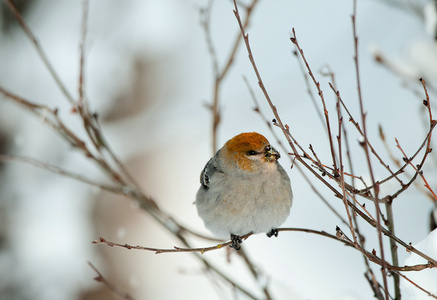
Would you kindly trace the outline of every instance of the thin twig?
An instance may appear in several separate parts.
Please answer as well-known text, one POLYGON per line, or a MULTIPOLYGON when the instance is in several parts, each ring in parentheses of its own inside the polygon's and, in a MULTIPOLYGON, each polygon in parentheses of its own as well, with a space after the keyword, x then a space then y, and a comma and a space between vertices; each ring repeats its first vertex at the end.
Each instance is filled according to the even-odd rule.
MULTIPOLYGON (((387 153, 395 165, 399 168, 401 168, 401 164, 400 159, 397 158, 391 149, 388 143, 383 130, 382 126, 379 126, 379 133, 382 143, 383 143, 387 153)), ((411 181, 413 179, 409 180, 415 185, 417 189, 426 195, 430 200, 434 202, 434 199, 432 195, 421 185, 415 180, 411 181)), ((403 170, 408 177, 412 177, 410 176, 412 175, 408 174, 408 170, 403 170)), ((408 164, 409 163, 404 163, 404 169, 408 164)), ((414 178, 416 177, 417 173, 415 173, 414 178)), ((425 140, 424 144, 427 141, 425 140)), ((404 186, 403 184, 402 187, 404 186)))
POLYGON ((306 86, 307 92, 313 105, 319 120, 326 131, 326 124, 323 119, 323 117, 318 105, 315 97, 312 91, 308 77, 308 75, 304 68, 304 66, 302 62, 298 57, 299 57, 297 51, 293 51, 293 55, 297 58, 298 65, 304 79, 304 81, 306 86))
POLYGON ((135 298, 133 297, 128 293, 122 290, 118 287, 112 283, 107 280, 91 262, 88 262, 88 265, 96 272, 98 276, 94 278, 95 281, 103 283, 109 290, 123 299, 128 300, 135 300, 135 298))
POLYGON ((424 183, 425 188, 427 188, 433 197, 435 202, 436 200, 437 202, 437 196, 433 190, 424 176, 423 171, 419 168, 419 165, 415 166, 412 162, 410 158, 408 157, 399 143, 399 142, 395 137, 396 145, 398 148, 402 153, 404 157, 404 161, 408 162, 409 165, 414 169, 417 174, 419 174, 422 179, 424 183))
POLYGON ((351 213, 347 204, 346 192, 345 183, 345 178, 343 161, 342 138, 343 118, 341 114, 340 105, 338 99, 336 105, 337 110, 338 126, 338 133, 337 137, 339 158, 340 183, 340 187, 342 191, 343 201, 346 212, 348 217, 350 233, 351 231, 353 238, 355 244, 358 244, 357 238, 352 220, 351 213))
MULTIPOLYGON (((363 147, 365 151, 365 155, 373 187, 374 197, 378 200, 379 196, 379 185, 375 184, 376 182, 373 172, 373 170, 369 152, 368 139, 366 121, 366 113, 364 110, 364 104, 361 91, 361 85, 358 52, 358 40, 356 27, 357 5, 357 1, 355 0, 353 2, 352 27, 353 31, 354 49, 355 54, 354 59, 357 87, 358 96, 363 134, 362 136, 364 140, 363 147)), ((381 216, 379 201, 374 201, 376 212, 376 221, 377 219, 376 227, 379 244, 380 253, 382 262, 381 271, 386 300, 389 300, 389 298, 386 269, 384 248, 382 235, 381 216)), ((399 285, 395 286, 396 295, 400 294, 399 285)))
POLYGON ((434 298, 437 299, 437 296, 433 294, 427 290, 420 286, 416 283, 410 279, 406 276, 399 272, 397 272, 398 275, 402 277, 417 288, 424 292, 429 296, 434 298))
POLYGON ((83 9, 82 20, 81 39, 80 48, 79 71, 79 79, 78 90, 79 98, 77 104, 77 106, 83 106, 84 104, 84 70, 85 48, 87 28, 87 24, 89 4, 89 0, 83 0, 83 9))

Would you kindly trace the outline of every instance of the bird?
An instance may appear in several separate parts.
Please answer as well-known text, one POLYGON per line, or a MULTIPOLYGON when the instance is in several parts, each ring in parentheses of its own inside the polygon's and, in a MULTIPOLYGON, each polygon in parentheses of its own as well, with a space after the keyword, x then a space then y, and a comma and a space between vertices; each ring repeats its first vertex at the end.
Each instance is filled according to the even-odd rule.
POLYGON ((218 237, 231 239, 230 247, 239 250, 242 242, 241 236, 251 233, 266 233, 268 237, 278 236, 277 228, 288 218, 292 204, 293 195, 289 177, 278 161, 280 154, 263 135, 255 132, 248 132, 237 135, 226 142, 206 164, 200 176, 200 187, 197 193, 195 202, 198 214, 204 222, 205 227, 218 237))

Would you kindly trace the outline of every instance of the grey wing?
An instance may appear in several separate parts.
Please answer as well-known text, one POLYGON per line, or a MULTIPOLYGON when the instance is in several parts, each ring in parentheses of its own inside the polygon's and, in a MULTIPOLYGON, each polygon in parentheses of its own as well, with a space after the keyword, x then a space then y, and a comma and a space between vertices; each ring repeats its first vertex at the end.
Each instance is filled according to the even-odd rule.
POLYGON ((200 182, 202 186, 204 189, 208 189, 209 187, 210 179, 212 175, 215 171, 216 169, 212 162, 212 157, 207 163, 201 173, 200 178, 200 182))
POLYGON ((200 176, 200 182, 202 186, 205 190, 209 189, 209 184, 210 186, 211 179, 215 173, 220 173, 224 174, 218 158, 220 155, 220 150, 218 150, 215 155, 215 156, 210 159, 206 164, 200 176))

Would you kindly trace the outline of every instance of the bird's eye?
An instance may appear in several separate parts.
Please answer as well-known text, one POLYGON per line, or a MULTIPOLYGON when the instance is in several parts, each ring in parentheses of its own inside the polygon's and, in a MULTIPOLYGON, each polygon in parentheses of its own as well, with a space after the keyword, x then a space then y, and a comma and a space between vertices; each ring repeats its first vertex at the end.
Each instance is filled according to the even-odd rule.
POLYGON ((251 150, 246 153, 251 156, 258 154, 257 153, 257 152, 253 150, 251 150))
POLYGON ((269 145, 267 146, 266 146, 265 150, 268 151, 272 150, 271 149, 271 146, 269 145))

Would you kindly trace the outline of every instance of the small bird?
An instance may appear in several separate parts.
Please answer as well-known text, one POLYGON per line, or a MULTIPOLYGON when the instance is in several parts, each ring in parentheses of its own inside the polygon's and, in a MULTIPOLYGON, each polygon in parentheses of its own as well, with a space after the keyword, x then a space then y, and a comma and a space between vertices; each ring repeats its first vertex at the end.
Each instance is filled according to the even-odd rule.
POLYGON ((203 219, 205 227, 220 238, 226 238, 231 237, 232 242, 231 247, 239 251, 242 241, 241 236, 250 233, 266 232, 268 237, 279 235, 277 229, 288 217, 292 203, 292 192, 289 177, 277 160, 281 157, 279 152, 273 148, 264 136, 255 132, 242 133, 229 140, 207 163, 200 175, 200 181, 201 185, 197 193, 195 202, 199 216, 203 219))

